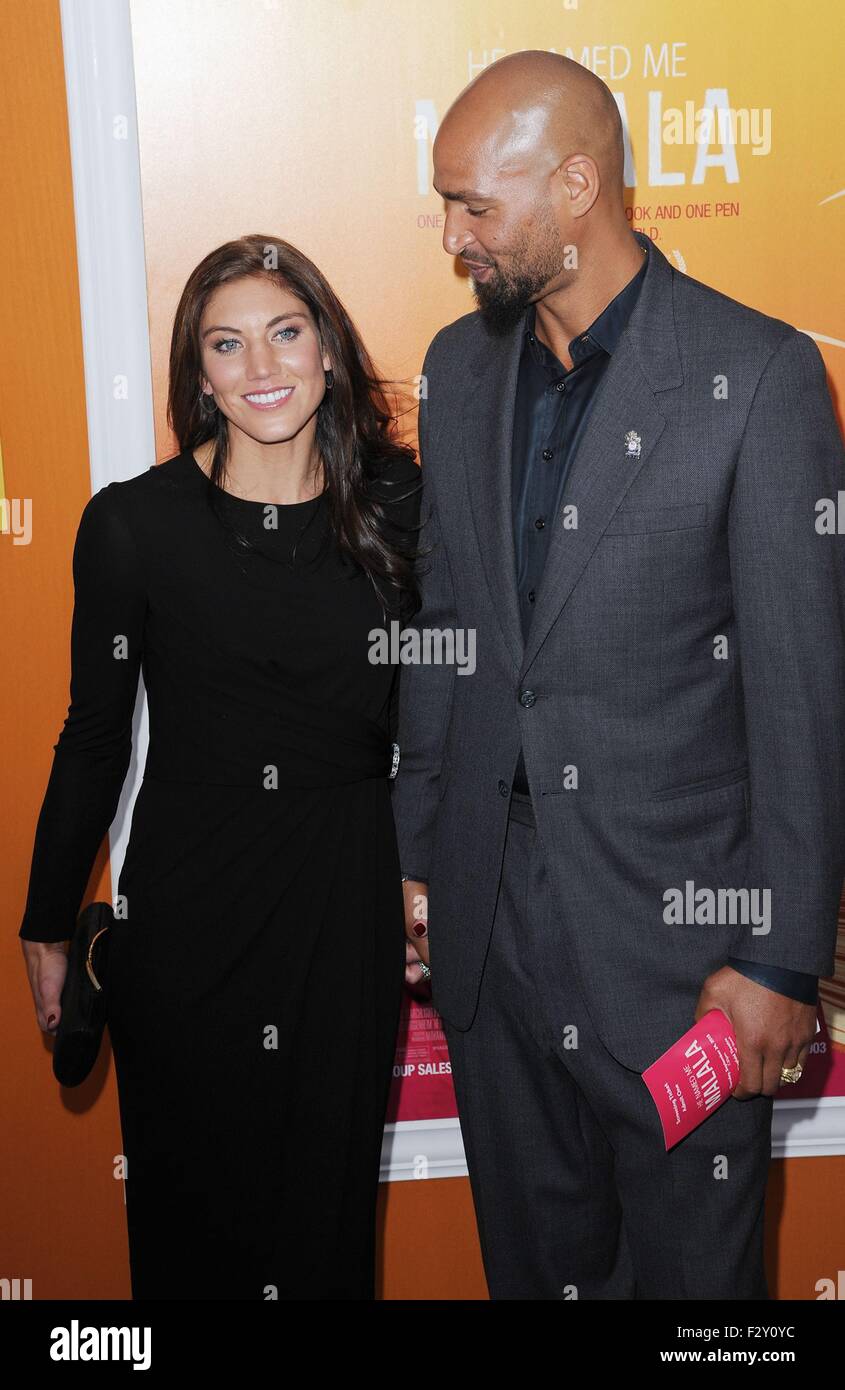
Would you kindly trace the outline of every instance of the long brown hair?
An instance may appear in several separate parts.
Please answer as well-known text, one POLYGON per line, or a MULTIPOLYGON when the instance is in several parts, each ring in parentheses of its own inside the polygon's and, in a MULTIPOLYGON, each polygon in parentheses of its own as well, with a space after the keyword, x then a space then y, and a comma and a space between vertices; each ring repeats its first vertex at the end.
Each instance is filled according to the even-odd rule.
POLYGON ((213 438, 215 443, 208 483, 209 499, 224 483, 228 453, 228 421, 220 410, 207 415, 199 405, 203 370, 199 327, 207 301, 220 285, 248 276, 264 276, 306 303, 332 365, 333 383, 317 410, 316 443, 323 465, 331 526, 341 552, 368 575, 387 611, 405 620, 421 607, 413 566, 416 550, 407 527, 392 522, 391 511, 421 489, 420 475, 398 487, 378 481, 385 465, 401 457, 413 463, 414 449, 398 440, 397 415, 390 410, 385 381, 381 380, 350 316, 317 266, 291 244, 274 237, 252 234, 226 243, 209 253, 190 274, 176 310, 170 349, 167 418, 182 450, 193 449, 213 438))

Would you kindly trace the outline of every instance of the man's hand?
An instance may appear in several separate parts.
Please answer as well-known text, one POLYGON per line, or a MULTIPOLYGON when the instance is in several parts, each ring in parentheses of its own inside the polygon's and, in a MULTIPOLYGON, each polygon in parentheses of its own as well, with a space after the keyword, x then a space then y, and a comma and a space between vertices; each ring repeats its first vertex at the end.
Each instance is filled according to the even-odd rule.
POLYGON ((781 1084, 781 1068, 805 1064, 809 1047, 815 1036, 817 1009, 815 1005, 805 1004, 752 981, 729 966, 724 966, 709 976, 704 982, 695 1013, 696 1021, 711 1008, 721 1009, 729 1019, 736 1035, 740 1061, 740 1078, 732 1093, 737 1100, 745 1100, 759 1094, 774 1096, 781 1084))
POLYGON ((425 978, 419 961, 429 964, 429 956, 427 934, 427 922, 428 908, 427 885, 421 881, 407 880, 402 884, 405 903, 406 957, 406 981, 409 985, 418 986, 425 978))

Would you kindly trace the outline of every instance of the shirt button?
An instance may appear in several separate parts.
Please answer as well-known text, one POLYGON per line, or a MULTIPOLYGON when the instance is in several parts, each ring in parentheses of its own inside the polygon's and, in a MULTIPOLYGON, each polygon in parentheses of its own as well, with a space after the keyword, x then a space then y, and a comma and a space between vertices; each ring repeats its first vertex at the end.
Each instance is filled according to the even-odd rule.
POLYGON ((550 449, 544 449, 542 452, 542 459, 549 461, 553 456, 554 451, 550 449))
POLYGON ((545 523, 544 517, 538 517, 534 523, 535 529, 540 530, 544 529, 545 523))
POLYGON ((519 703, 525 708, 529 708, 533 706, 536 701, 536 695, 534 691, 529 689, 524 689, 519 692, 519 703))
POLYGON ((504 780, 500 779, 498 782, 498 790, 500 795, 504 797, 508 795, 509 790, 508 785, 504 780))
POLYGON ((562 392, 565 390, 566 384, 564 381, 559 381, 554 388, 558 392, 562 392))

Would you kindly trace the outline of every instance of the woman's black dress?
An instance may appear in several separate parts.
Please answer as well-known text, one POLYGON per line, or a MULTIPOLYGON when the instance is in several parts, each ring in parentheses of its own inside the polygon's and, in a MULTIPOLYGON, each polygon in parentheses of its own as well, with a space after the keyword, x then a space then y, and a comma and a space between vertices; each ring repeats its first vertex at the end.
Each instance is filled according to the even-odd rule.
MULTIPOLYGON (((144 669, 151 740, 117 892, 127 914, 110 932, 108 1006, 122 1123, 133 1298, 373 1298, 376 1213, 381 1142, 404 975, 403 903, 390 796, 391 740, 399 667, 368 661, 370 629, 385 626, 385 615, 370 578, 343 560, 330 532, 327 496, 275 508, 212 488, 190 449, 135 478, 105 486, 85 506, 75 548, 71 700, 37 828, 22 938, 59 941, 70 937, 96 851, 116 811, 131 752, 131 725, 139 668, 144 669)), ((407 496, 419 474, 412 460, 388 464, 377 486, 407 496)), ((418 499, 395 507, 400 530, 419 519, 418 499)))

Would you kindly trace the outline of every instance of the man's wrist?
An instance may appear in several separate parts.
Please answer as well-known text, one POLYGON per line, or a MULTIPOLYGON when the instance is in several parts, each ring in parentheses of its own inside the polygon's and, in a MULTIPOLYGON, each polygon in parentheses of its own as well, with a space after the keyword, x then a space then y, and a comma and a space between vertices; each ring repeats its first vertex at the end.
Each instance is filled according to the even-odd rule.
POLYGON ((730 956, 725 964, 764 987, 806 1004, 816 1005, 818 1001, 818 977, 814 975, 730 956))

